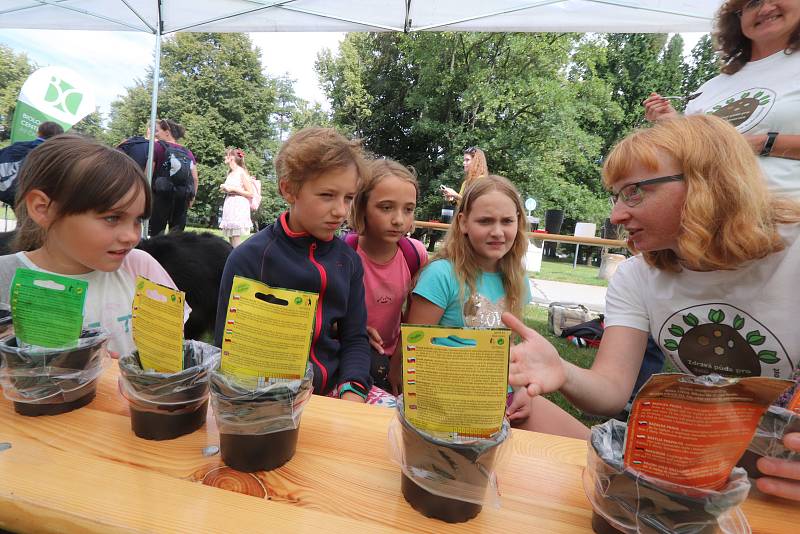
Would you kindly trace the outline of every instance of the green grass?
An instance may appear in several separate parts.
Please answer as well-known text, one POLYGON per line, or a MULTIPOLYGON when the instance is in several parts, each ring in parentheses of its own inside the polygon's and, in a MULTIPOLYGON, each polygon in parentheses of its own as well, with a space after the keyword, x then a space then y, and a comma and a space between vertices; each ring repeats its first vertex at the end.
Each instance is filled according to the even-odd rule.
MULTIPOLYGON (((562 358, 580 367, 589 368, 593 363, 597 350, 593 348, 579 348, 562 338, 556 336, 548 330, 547 319, 547 308, 534 305, 528 305, 525 311, 524 322, 552 343, 562 358)), ((602 422, 606 419, 587 415, 575 408, 560 392, 544 395, 550 400, 584 423, 588 427, 602 422)))
POLYGON ((594 266, 578 265, 573 270, 572 261, 560 261, 547 258, 542 261, 541 271, 538 273, 528 272, 530 278, 536 279, 566 282, 588 285, 607 287, 608 281, 598 278, 599 268, 594 266))

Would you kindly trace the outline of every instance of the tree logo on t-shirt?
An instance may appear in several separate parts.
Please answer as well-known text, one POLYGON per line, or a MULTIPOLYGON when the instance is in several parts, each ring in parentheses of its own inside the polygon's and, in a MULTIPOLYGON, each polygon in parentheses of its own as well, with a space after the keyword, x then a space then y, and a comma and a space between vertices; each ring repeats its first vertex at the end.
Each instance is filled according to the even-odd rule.
POLYGON ((725 376, 745 377, 750 376, 772 376, 780 378, 787 377, 791 372, 793 365, 780 342, 767 327, 742 310, 723 303, 711 303, 690 307, 675 313, 664 322, 659 332, 658 342, 676 366, 694 375, 703 375, 715 373, 725 376))
POLYGON ((741 133, 745 133, 759 123, 769 112, 775 100, 776 95, 774 91, 766 88, 751 88, 737 93, 722 100, 712 106, 706 112, 720 117, 731 123, 741 133))

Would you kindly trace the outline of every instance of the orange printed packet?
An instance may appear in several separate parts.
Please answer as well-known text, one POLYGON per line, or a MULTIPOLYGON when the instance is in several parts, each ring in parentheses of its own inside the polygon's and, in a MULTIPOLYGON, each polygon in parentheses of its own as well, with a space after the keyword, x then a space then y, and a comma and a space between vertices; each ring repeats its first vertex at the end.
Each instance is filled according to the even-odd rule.
POLYGON ((769 377, 727 378, 716 375, 697 377, 681 374, 659 374, 653 376, 642 388, 634 401, 628 423, 624 457, 625 467, 659 479, 689 487, 717 490, 724 487, 734 466, 747 448, 764 412, 793 382, 769 377))
POLYGON ((800 384, 798 384, 796 388, 793 396, 790 400, 787 406, 787 409, 796 413, 800 414, 800 384))

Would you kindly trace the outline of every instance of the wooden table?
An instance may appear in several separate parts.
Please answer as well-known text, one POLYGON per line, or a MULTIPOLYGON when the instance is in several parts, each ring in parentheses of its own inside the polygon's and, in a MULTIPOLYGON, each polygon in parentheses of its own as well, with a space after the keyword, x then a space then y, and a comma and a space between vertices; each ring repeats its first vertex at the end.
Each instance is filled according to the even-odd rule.
MULTIPOLYGON (((503 497, 501 509, 486 507, 476 520, 454 526, 421 516, 406 503, 400 492, 400 468, 390 461, 387 450, 387 430, 393 410, 314 396, 302 416, 298 452, 290 462, 275 471, 250 475, 237 473, 222 466, 219 455, 204 457, 203 448, 218 444, 218 433, 210 412, 206 428, 173 441, 156 442, 139 439, 131 433, 126 401, 118 394, 116 361, 111 363, 102 376, 96 399, 87 407, 59 416, 29 418, 16 415, 10 401, 0 400, 0 443, 9 443, 11 448, 0 452, 0 529, 24 532, 82 533, 87 532, 179 532, 183 533, 262 532, 482 532, 571 533, 590 532, 590 507, 582 489, 581 474, 586 455, 586 443, 576 440, 514 430, 511 455, 498 474, 503 497), (226 488, 248 485, 253 493, 268 493, 265 499, 203 484, 203 480, 226 488)), ((755 533, 792 533, 800 516, 796 504, 753 495, 743 506, 755 533)))

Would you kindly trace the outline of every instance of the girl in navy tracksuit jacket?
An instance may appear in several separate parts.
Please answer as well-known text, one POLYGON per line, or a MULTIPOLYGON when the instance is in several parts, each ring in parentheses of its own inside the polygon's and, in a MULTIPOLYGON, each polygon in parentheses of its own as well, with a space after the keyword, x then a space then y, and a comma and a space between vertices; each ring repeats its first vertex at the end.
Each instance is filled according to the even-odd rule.
POLYGON ((263 281, 270 286, 316 292, 319 298, 309 358, 314 368, 314 392, 360 402, 366 402, 372 387, 370 375, 370 350, 366 329, 367 314, 364 299, 363 268, 359 257, 349 246, 335 236, 335 232, 344 221, 357 188, 364 162, 358 146, 331 129, 307 128, 296 133, 285 142, 275 161, 281 194, 290 205, 289 211, 283 213, 276 222, 254 235, 235 249, 228 258, 221 281, 216 323, 215 343, 221 345, 232 282, 235 275, 263 281))

